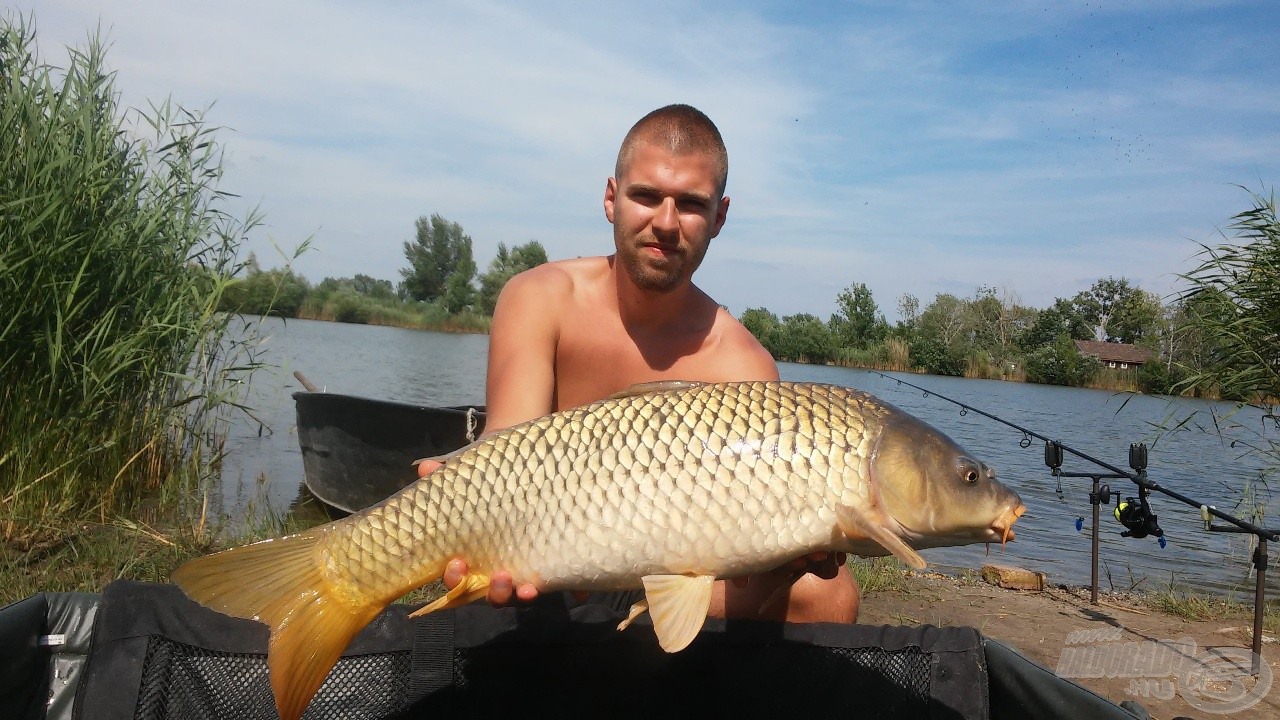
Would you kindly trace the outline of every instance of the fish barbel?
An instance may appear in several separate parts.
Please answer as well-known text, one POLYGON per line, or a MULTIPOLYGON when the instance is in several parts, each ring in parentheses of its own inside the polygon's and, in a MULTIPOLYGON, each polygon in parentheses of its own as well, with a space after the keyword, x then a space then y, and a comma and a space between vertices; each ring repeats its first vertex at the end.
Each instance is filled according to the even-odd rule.
POLYGON ((616 396, 504 429, 448 456, 440 468, 375 507, 299 534, 237 548, 189 561, 172 576, 190 598, 228 615, 259 620, 272 627, 267 660, 278 711, 285 720, 299 717, 350 640, 394 599, 441 576, 450 558, 464 558, 469 573, 458 586, 414 615, 457 606, 485 596, 492 572, 509 570, 516 583, 532 583, 542 591, 645 589, 624 626, 647 608, 660 645, 670 653, 684 648, 704 625, 714 580, 766 571, 813 551, 828 550, 868 555, 894 554, 915 568, 926 565, 916 548, 1007 540, 1024 507, 1016 494, 995 481, 993 472, 932 427, 868 394, 838 386, 784 382, 714 383, 650 383, 616 396))

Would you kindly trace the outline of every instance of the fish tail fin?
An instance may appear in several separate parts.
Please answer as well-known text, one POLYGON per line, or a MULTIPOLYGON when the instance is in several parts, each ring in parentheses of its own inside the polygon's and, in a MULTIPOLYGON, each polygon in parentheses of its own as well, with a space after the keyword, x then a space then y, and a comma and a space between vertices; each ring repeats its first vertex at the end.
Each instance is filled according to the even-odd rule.
POLYGON ((349 642, 386 605, 375 602, 353 602, 359 595, 341 592, 323 574, 316 547, 324 534, 321 530, 243 546, 192 560, 176 570, 171 579, 193 600, 227 615, 260 621, 271 627, 267 664, 278 713, 283 720, 298 720, 349 642))

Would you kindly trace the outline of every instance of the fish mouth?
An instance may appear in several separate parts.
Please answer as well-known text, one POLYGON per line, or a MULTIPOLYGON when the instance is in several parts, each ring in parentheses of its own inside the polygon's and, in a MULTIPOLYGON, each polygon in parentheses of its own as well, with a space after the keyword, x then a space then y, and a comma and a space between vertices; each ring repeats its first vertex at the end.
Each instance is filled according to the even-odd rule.
POLYGON ((1000 537, 1002 546, 1015 538, 1015 534, 1012 529, 1013 524, 1026 512, 1026 505, 1020 503, 1007 509, 991 523, 990 528, 996 535, 1000 537))

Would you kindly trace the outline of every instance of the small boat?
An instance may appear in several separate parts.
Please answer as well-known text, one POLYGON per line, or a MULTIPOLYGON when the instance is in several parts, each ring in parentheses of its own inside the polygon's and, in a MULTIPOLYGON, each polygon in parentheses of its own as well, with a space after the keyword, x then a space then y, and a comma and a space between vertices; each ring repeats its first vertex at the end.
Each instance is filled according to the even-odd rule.
POLYGON ((335 516, 349 514, 380 502, 418 479, 413 460, 449 453, 469 443, 484 429, 484 405, 436 407, 333 393, 307 391, 294 393, 298 441, 302 453, 305 487, 335 516))

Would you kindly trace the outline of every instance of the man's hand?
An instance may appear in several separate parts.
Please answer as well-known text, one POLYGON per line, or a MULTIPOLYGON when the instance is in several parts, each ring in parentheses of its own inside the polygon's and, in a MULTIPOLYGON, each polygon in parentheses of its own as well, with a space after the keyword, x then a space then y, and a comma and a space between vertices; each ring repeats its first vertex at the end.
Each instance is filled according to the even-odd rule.
MULTIPOLYGON (((525 584, 515 587, 510 573, 505 571, 498 571, 491 576, 488 597, 489 602, 496 607, 503 607, 509 605, 514 599, 527 604, 536 599, 539 593, 535 586, 531 584, 525 584)), ((447 565, 442 580, 447 589, 452 589, 461 583, 467 572, 467 564, 459 558, 453 558, 447 565)))
POLYGON ((835 578, 838 573, 840 567, 844 565, 847 559, 847 554, 842 552, 834 552, 818 551, 792 561, 788 566, 792 569, 803 573, 811 573, 823 579, 828 580, 835 578))
MULTIPOLYGON (((774 570, 764 573, 764 575, 790 575, 790 582, 794 582, 804 575, 810 573, 820 578, 828 580, 835 578, 847 559, 847 554, 842 552, 817 551, 798 558, 774 570)), ((747 587, 751 576, 741 576, 730 579, 734 587, 741 588, 747 587)))
MULTIPOLYGON (((533 602, 539 595, 537 588, 529 583, 515 586, 511 574, 506 571, 498 571, 491 576, 488 597, 489 602, 496 607, 503 607, 510 604, 513 600, 523 603, 533 602)), ((454 558, 447 564, 442 580, 446 588, 450 590, 459 585, 467 573, 467 565, 461 558, 454 558)), ((424 477, 440 467, 443 463, 428 459, 419 463, 417 470, 419 478, 424 477)), ((573 592, 574 597, 579 601, 586 600, 587 592, 573 592)))

